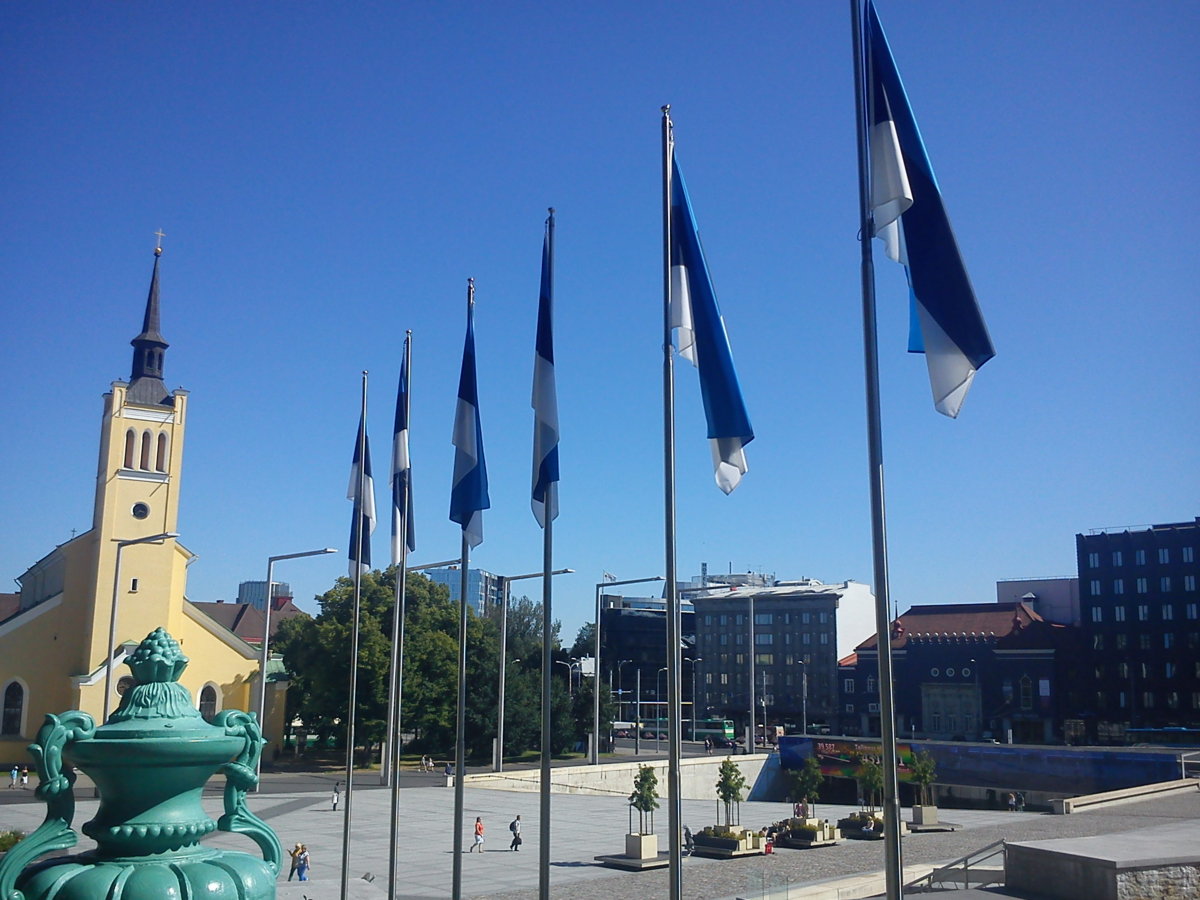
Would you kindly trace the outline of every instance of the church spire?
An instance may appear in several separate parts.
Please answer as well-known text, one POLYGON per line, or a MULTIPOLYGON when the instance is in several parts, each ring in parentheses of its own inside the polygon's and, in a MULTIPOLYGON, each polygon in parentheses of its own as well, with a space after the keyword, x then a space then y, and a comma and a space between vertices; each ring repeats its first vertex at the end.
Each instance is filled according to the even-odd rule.
POLYGON ((160 240, 155 250, 155 258, 150 287, 146 303, 142 331, 131 342, 134 349, 130 385, 127 396, 131 402, 147 405, 171 405, 169 394, 162 380, 164 352, 169 345, 160 333, 159 290, 159 262, 162 252, 161 231, 157 233, 160 240))

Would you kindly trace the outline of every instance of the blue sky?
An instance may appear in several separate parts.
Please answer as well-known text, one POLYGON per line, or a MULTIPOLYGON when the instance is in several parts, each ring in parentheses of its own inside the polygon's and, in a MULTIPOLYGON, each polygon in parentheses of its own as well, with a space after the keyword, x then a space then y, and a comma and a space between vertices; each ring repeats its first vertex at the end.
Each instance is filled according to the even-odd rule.
MULTIPOLYGON (((199 559, 188 575, 192 600, 233 599, 239 581, 264 578, 267 556, 336 545, 339 556, 279 564, 303 607, 343 572, 351 505, 344 499, 364 368, 370 371, 370 427, 377 474, 385 469, 403 331, 414 330, 412 433, 419 562, 455 557, 460 535, 447 516, 466 277, 476 277, 480 396, 493 503, 473 563, 501 574, 540 569, 541 536, 529 508, 532 354, 545 207, 558 208, 557 343, 563 477, 554 562, 579 573, 556 580, 555 611, 569 640, 587 617, 602 571, 633 579, 662 572, 660 105, 672 103, 677 142, 755 430, 748 475, 730 498, 714 487, 695 373, 678 370, 678 572, 759 570, 790 578, 872 581, 858 274, 856 168, 848 4, 819 3, 408 4, 214 4, 13 2, 0 7, 3 327, 0 336, 8 389, 0 397, 0 567, 10 579, 90 522, 102 393, 128 371, 151 268, 154 230, 166 231, 162 292, 167 384, 191 390, 180 531, 199 559)), ((892 593, 897 604, 993 600, 997 578, 1074 574, 1074 533, 1092 528, 1190 519, 1197 514, 1198 269, 1192 213, 1200 204, 1197 172, 1200 5, 879 0, 879 6, 999 355, 983 368, 957 422, 933 412, 923 361, 905 353, 906 289, 900 267, 878 263, 882 395, 892 593)), ((387 556, 384 526, 374 540, 377 561, 387 556)))

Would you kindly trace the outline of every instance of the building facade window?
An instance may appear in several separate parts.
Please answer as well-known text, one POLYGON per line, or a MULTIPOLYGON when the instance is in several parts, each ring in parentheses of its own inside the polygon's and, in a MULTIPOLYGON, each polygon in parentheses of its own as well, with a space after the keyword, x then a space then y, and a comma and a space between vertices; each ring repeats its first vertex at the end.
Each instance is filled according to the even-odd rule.
POLYGON ((1168 621, 1173 620, 1173 604, 1167 603, 1162 605, 1162 617, 1164 621, 1168 621))
POLYGON ((1171 591, 1171 576, 1162 576, 1160 579, 1160 592, 1167 593, 1171 591))
POLYGON ((1139 635, 1139 648, 1143 650, 1149 650, 1151 645, 1151 639, 1149 634, 1143 634, 1145 633, 1139 635))
POLYGON ((1138 618, 1139 621, 1147 621, 1149 617, 1149 609, 1148 604, 1139 604, 1137 608, 1138 618))
POLYGON ((876 681, 874 676, 869 676, 866 680, 866 693, 874 693, 876 690, 876 681))
POLYGON ((1181 548, 1182 561, 1185 563, 1194 563, 1194 548, 1190 546, 1181 548))
POLYGON ((1126 621, 1126 608, 1122 605, 1114 607, 1114 620, 1117 622, 1122 622, 1126 621))
POLYGON ((152 440, 151 434, 148 430, 142 434, 139 467, 142 470, 149 471, 150 467, 152 440))
POLYGON ((165 433, 159 433, 157 440, 156 462, 155 469, 159 472, 166 472, 167 468, 167 437, 165 433))
POLYGON ((131 428, 126 433, 123 466, 127 469, 132 469, 134 464, 136 445, 136 434, 131 428))
POLYGON ((855 682, 853 678, 845 678, 843 684, 843 689, 844 693, 849 694, 854 693, 855 687, 855 682))
POLYGON ((1119 578, 1113 580, 1113 595, 1124 595, 1124 580, 1119 578))
POLYGON ((1094 623, 1099 623, 1103 621, 1102 608, 1098 606, 1093 606, 1091 609, 1091 621, 1094 623))
POLYGON ((0 734, 15 736, 21 735, 25 701, 25 689, 18 681, 12 681, 4 689, 2 717, 0 717, 0 734))
POLYGON ((1136 592, 1139 594, 1146 594, 1148 590, 1148 578, 1140 577, 1136 579, 1136 592))
POLYGON ((1031 710, 1033 707, 1033 695, 1032 680, 1027 676, 1022 676, 1020 680, 1020 706, 1022 710, 1031 710))
POLYGON ((1187 592, 1196 592, 1196 581, 1195 576, 1190 574, 1183 577, 1183 589, 1187 592))
POLYGON ((1100 563, 1099 564, 1100 554, 1097 552, 1090 552, 1088 555, 1088 568, 1098 568, 1100 563))
POLYGON ((1174 645, 1174 636, 1172 632, 1163 632, 1163 645, 1164 649, 1171 649, 1174 645))
POLYGON ((773 613, 756 613, 754 619, 755 625, 773 625, 773 613))
POLYGON ((760 646, 773 644, 773 634, 769 633, 759 633, 755 635, 755 643, 760 646))
POLYGON ((1144 549, 1135 550, 1135 565, 1146 565, 1146 554, 1144 549))
POLYGON ((1158 560, 1159 564, 1169 564, 1170 558, 1169 548, 1158 548, 1158 560))
POLYGON ((1186 604, 1185 609, 1186 618, 1190 620, 1196 620, 1200 611, 1200 605, 1194 602, 1186 604))
POLYGON ((1118 550, 1114 550, 1112 553, 1112 566, 1117 567, 1123 565, 1123 560, 1122 551, 1118 550))
POLYGON ((1101 583, 1099 579, 1094 579, 1090 581, 1090 594, 1093 596, 1101 596, 1101 583))
POLYGON ((199 712, 206 721, 211 721, 217 711, 217 696, 216 691, 211 685, 207 685, 201 690, 199 702, 199 712))

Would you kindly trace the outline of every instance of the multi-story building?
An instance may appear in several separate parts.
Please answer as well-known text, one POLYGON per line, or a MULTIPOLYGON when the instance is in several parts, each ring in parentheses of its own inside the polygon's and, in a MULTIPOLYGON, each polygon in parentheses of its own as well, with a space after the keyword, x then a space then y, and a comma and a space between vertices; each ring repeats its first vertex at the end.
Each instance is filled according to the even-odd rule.
POLYGON ((1197 589, 1200 518, 1193 521, 1116 529, 1097 529, 1076 536, 1083 627, 1088 634, 1089 731, 1098 741, 1122 741, 1128 728, 1200 727, 1200 593, 1197 589))
POLYGON ((872 609, 873 599, 868 586, 849 581, 829 586, 811 578, 760 585, 719 585, 698 589, 692 599, 696 615, 696 665, 699 673, 698 704, 707 714, 733 719, 739 728, 749 721, 752 696, 755 721, 796 726, 831 723, 837 709, 838 608, 872 609))
MULTIPOLYGON (((266 581, 245 581, 240 583, 236 603, 241 604, 248 604, 259 610, 265 609, 266 587, 266 581)), ((279 600, 293 600, 293 593, 288 583, 272 581, 271 595, 276 601, 275 608, 279 608, 279 600)))
MULTIPOLYGON (((641 702, 641 719, 664 717, 668 679, 665 672, 668 657, 665 600, 660 597, 628 597, 616 594, 601 593, 601 677, 607 676, 619 704, 618 720, 635 721, 637 703, 641 702)), ((681 598, 680 608, 683 667, 682 701, 683 717, 690 718, 692 705, 691 675, 694 637, 694 617, 692 603, 681 598)))
MULTIPOLYGON (((501 577, 482 569, 473 568, 468 570, 468 602, 478 615, 484 615, 499 605, 502 599, 503 581, 501 577)), ((451 602, 458 603, 461 598, 461 571, 457 568, 447 568, 428 569, 424 574, 432 581, 444 585, 449 589, 451 602)))

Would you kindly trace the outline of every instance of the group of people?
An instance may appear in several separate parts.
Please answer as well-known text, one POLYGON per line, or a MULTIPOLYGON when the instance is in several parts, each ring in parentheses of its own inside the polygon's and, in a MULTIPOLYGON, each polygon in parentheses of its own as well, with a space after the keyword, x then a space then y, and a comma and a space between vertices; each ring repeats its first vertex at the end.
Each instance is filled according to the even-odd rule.
MULTIPOLYGON (((519 813, 509 825, 509 830, 512 836, 509 851, 519 851, 523 842, 522 833, 522 821, 519 813)), ((481 817, 477 817, 474 824, 474 840, 468 852, 474 852, 477 848, 480 853, 484 852, 485 827, 481 817)))
POLYGON ((308 881, 311 864, 311 858, 306 845, 297 842, 292 849, 288 851, 291 861, 291 865, 287 881, 291 881, 294 875, 298 876, 298 881, 308 881))
POLYGON ((14 764, 10 771, 10 782, 9 789, 16 789, 20 785, 21 789, 28 789, 29 775, 29 770, 27 765, 21 766, 14 764))
POLYGON ((1023 811, 1025 807, 1025 798, 1023 792, 1008 792, 1006 799, 1007 807, 1009 811, 1023 811))

